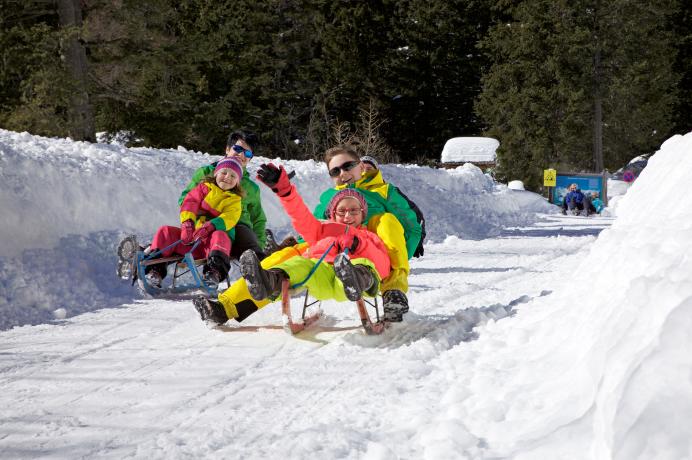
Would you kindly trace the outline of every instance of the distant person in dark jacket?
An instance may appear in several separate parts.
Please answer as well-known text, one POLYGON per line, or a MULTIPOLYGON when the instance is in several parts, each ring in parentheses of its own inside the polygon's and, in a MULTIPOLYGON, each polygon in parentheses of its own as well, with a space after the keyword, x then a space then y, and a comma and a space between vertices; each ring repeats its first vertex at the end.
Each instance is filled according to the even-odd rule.
POLYGON ((590 209, 593 208, 590 197, 584 194, 578 187, 576 183, 571 183, 568 189, 568 192, 563 199, 562 208, 563 208, 562 213, 567 214, 568 210, 571 214, 578 215, 588 216, 590 209))

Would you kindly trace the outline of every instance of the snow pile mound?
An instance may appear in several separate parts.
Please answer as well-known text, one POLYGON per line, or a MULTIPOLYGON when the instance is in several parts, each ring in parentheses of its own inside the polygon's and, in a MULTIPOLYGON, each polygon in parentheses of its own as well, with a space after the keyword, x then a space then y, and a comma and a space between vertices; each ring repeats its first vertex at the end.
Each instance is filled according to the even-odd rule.
POLYGON ((442 399, 449 410, 440 417, 440 425, 429 427, 433 431, 464 421, 469 432, 492 448, 486 457, 535 458, 572 458, 576 451, 583 458, 645 459, 650 458, 688 458, 692 449, 687 424, 680 421, 692 419, 692 401, 689 396, 692 355, 688 352, 692 344, 692 201, 675 199, 687 186, 692 165, 692 133, 667 140, 619 204, 618 217, 610 229, 603 231, 580 266, 573 267, 574 276, 548 296, 523 305, 513 321, 492 324, 477 341, 451 351, 440 365, 441 369, 458 368, 452 375, 463 376, 442 399), (475 370, 470 374, 462 371, 466 366, 475 370), (512 401, 511 407, 502 401, 512 401))
MULTIPOLYGON (((135 289, 115 277, 116 264, 115 249, 118 241, 130 232, 139 236, 141 242, 148 242, 158 226, 179 224, 177 198, 196 168, 218 160, 218 156, 178 149, 127 148, 117 144, 93 144, 0 130, 0 180, 3 185, 0 201, 4 213, 0 231, 0 329, 25 324, 36 324, 53 319, 54 312, 64 308, 66 317, 103 307, 116 306, 139 297, 135 289)), ((384 178, 395 184, 420 206, 426 216, 428 240, 441 241, 448 235, 477 239, 498 235, 503 227, 525 225, 536 220, 536 212, 548 212, 554 208, 538 195, 528 192, 521 196, 495 183, 476 167, 469 164, 453 170, 434 169, 415 166, 387 165, 383 167, 384 178)), ((316 205, 321 193, 332 185, 323 162, 283 160, 256 157, 248 168, 252 178, 260 164, 272 161, 297 174, 293 180, 309 207, 316 205)), ((280 239, 293 231, 289 220, 272 192, 262 184, 260 188, 269 226, 280 239)))
POLYGON ((0 227, 0 256, 15 256, 30 248, 53 248, 61 237, 71 234, 85 235, 93 232, 117 229, 153 232, 162 222, 175 222, 178 210, 177 198, 196 167, 216 159, 184 150, 161 150, 142 148, 128 148, 116 145, 75 142, 68 139, 53 139, 0 130, 0 176, 4 189, 0 197, 0 205, 4 212, 3 221, 0 227))

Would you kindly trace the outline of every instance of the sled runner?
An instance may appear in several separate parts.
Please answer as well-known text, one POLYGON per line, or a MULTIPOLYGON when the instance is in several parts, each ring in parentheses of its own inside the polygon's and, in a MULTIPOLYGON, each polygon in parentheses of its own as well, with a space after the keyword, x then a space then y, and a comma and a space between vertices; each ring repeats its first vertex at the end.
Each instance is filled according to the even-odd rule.
MULTIPOLYGON (((294 335, 304 330, 317 321, 322 315, 322 309, 309 313, 308 308, 316 304, 322 303, 318 300, 310 301, 309 292, 306 290, 303 304, 301 318, 297 321, 293 321, 291 310, 291 294, 296 292, 290 287, 290 281, 287 279, 282 282, 282 314, 284 329, 287 333, 294 335)), ((386 324, 380 316, 379 307, 376 299, 372 302, 362 298, 355 301, 360 321, 367 335, 377 335, 384 331, 386 324), (366 304, 373 308, 375 313, 375 322, 371 320, 366 304)))
MULTIPOLYGON (((132 286, 136 283, 143 293, 152 297, 161 297, 181 299, 186 298, 203 293, 211 297, 216 297, 217 291, 217 285, 212 285, 206 282, 200 272, 199 267, 205 265, 206 259, 194 259, 192 255, 197 243, 184 255, 176 255, 168 257, 161 257, 162 253, 173 246, 147 253, 146 249, 139 245, 135 235, 130 235, 121 241, 118 247, 117 252, 119 258, 117 272, 120 279, 131 280, 132 286), (146 276, 146 267, 163 263, 174 266, 172 276, 166 276, 167 283, 160 288, 152 286, 148 281, 146 276)), ((230 284, 227 275, 226 282, 230 284)), ((177 241, 173 245, 181 243, 177 241)))

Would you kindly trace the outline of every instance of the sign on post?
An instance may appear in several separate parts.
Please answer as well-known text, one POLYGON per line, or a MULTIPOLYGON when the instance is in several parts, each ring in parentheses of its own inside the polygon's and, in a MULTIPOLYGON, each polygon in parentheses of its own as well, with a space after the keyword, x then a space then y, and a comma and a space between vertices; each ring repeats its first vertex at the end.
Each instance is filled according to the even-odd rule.
POLYGON ((549 187, 554 187, 556 186, 556 182, 557 172, 555 169, 547 169, 545 170, 544 171, 544 186, 549 187))
POLYGON ((634 173, 631 171, 625 171, 623 174, 622 178, 624 182, 629 183, 631 183, 636 179, 634 173))

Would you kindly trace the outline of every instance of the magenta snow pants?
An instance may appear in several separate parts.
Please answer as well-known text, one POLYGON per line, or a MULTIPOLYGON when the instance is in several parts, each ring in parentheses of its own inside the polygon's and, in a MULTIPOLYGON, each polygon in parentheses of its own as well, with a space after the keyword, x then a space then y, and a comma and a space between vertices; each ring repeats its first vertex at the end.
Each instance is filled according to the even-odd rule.
MULTIPOLYGON (((208 257, 213 251, 222 253, 230 257, 231 243, 230 237, 225 231, 215 230, 207 241, 203 241, 198 245, 193 253, 193 258, 198 259, 208 257)), ((153 238, 151 249, 162 249, 167 247, 180 239, 181 229, 177 227, 169 226, 163 226, 158 229, 153 238)), ((172 248, 162 253, 163 258, 176 254, 184 255, 189 252, 192 246, 180 243, 172 248)))

